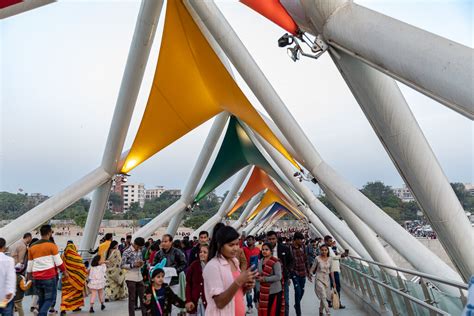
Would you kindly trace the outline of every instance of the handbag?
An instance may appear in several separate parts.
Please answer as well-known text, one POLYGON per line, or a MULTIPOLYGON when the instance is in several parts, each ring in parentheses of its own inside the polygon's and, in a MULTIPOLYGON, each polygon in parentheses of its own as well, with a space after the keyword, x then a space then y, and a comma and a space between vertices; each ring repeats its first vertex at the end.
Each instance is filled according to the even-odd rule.
POLYGON ((332 306, 334 310, 338 310, 340 307, 340 302, 338 294, 336 290, 337 289, 333 289, 332 294, 332 306))

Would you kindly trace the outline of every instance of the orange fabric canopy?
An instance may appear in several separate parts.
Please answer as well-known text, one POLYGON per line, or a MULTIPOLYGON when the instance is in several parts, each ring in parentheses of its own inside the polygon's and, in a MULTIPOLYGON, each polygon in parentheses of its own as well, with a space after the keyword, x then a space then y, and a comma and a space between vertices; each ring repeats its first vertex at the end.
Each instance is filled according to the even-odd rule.
POLYGON ((247 222, 251 220, 260 212, 265 209, 272 204, 276 202, 277 202, 288 209, 293 211, 298 214, 294 208, 291 203, 287 202, 286 198, 284 196, 279 190, 275 192, 269 189, 265 194, 262 199, 260 203, 257 207, 250 215, 247 220, 247 222))
POLYGON ((241 0, 239 1, 251 8, 273 22, 294 35, 296 35, 298 28, 296 23, 283 6, 278 0, 241 0))
POLYGON ((280 192, 274 183, 264 170, 256 166, 254 166, 252 173, 244 189, 232 209, 228 212, 227 216, 231 215, 240 207, 254 196, 266 188, 275 192, 280 192))

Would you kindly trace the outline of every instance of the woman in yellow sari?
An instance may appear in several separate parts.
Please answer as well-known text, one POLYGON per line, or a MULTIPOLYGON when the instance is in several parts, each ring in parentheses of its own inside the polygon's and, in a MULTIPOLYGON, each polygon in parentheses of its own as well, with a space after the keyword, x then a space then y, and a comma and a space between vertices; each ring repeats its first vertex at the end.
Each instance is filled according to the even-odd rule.
POLYGON ((118 248, 118 241, 112 241, 108 250, 106 253, 106 262, 107 266, 106 275, 106 285, 105 289, 106 299, 113 301, 118 300, 124 299, 128 297, 128 291, 125 280, 126 270, 121 268, 121 264, 122 260, 120 251, 118 248))
POLYGON ((82 258, 78 253, 76 247, 73 243, 68 243, 67 247, 66 247, 62 256, 62 259, 69 274, 69 278, 62 278, 62 295, 60 311, 61 309, 61 315, 65 315, 67 311, 80 311, 80 309, 84 304, 84 292, 87 276, 87 271, 82 258))

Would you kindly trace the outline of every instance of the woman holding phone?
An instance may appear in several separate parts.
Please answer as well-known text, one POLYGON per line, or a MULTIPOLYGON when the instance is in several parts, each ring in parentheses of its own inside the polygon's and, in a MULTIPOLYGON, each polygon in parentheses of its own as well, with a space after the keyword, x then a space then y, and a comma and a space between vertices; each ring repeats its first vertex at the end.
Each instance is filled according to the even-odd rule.
POLYGON ((218 223, 214 229, 211 242, 210 249, 209 261, 205 267, 203 273, 205 296, 207 300, 206 316, 245 316, 244 293, 253 288, 255 284, 255 279, 258 274, 256 270, 249 269, 241 271, 239 266, 239 262, 236 257, 239 252, 239 234, 234 228, 218 223))

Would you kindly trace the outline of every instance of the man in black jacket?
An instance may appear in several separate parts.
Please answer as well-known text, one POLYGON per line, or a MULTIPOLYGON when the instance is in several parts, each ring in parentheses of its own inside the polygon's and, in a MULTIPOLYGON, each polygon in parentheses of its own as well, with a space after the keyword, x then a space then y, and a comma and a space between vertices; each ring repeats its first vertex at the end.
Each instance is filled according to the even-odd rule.
POLYGON ((267 234, 267 241, 272 244, 273 248, 273 256, 278 258, 282 266, 284 285, 285 310, 285 316, 289 316, 289 287, 290 277, 289 272, 293 265, 293 259, 290 253, 290 249, 285 245, 281 243, 278 243, 278 238, 276 232, 270 230, 267 234))
POLYGON ((177 290, 177 287, 175 287, 179 282, 179 274, 186 269, 186 259, 184 253, 180 250, 172 246, 173 241, 173 237, 169 234, 165 234, 162 238, 160 246, 161 246, 161 250, 157 252, 155 256, 153 261, 153 265, 160 263, 165 257, 167 260, 166 267, 171 267, 176 269, 177 276, 172 277, 169 285, 173 290, 177 290))

